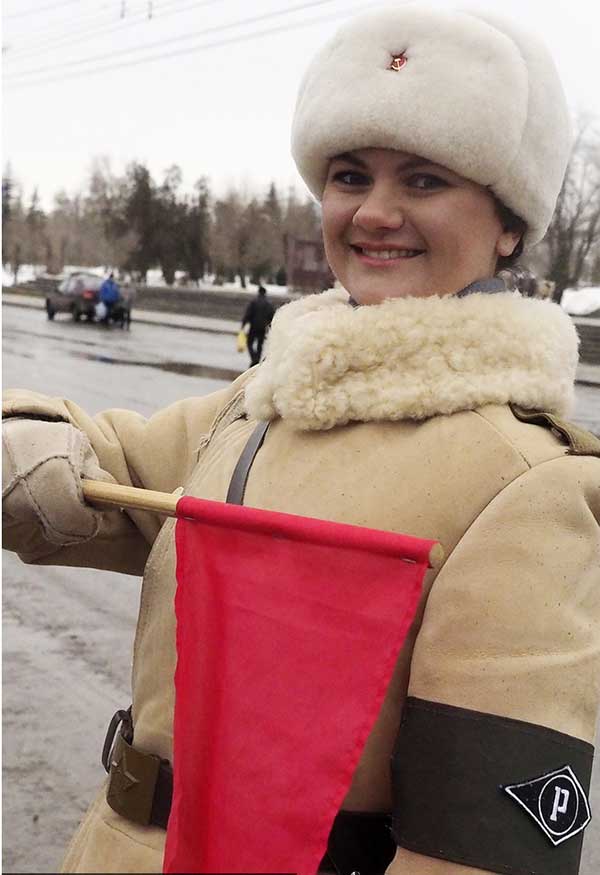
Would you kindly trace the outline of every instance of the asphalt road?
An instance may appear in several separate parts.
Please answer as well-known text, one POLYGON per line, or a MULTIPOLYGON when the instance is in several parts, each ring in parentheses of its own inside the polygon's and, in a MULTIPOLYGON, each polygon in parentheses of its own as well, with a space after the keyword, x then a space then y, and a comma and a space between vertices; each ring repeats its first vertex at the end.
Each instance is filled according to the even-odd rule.
MULTIPOLYGON (((23 565, 14 555, 4 552, 3 768, 4 772, 3 872, 56 872, 68 840, 103 778, 99 754, 108 721, 117 707, 128 707, 132 644, 139 597, 139 578, 84 569, 38 568, 23 565)), ((110 406, 132 408, 145 415, 182 397, 210 392, 221 387, 246 364, 245 356, 237 354, 232 336, 135 324, 129 333, 59 318, 49 324, 41 312, 3 306, 4 386, 24 387, 71 398, 93 413, 110 406)), ((577 419, 600 434, 600 388, 578 387, 577 419)), ((587 827, 581 875, 595 875, 600 869, 600 819, 587 827)), ((600 774, 594 775, 591 807, 600 810, 600 774)))

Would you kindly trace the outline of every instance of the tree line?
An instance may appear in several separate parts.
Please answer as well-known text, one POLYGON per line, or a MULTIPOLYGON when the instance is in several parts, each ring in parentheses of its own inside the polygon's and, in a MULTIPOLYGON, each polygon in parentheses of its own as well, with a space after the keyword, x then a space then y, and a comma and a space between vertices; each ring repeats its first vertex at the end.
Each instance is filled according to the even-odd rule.
MULTIPOLYGON (((121 176, 113 172, 107 158, 95 160, 86 189, 72 196, 59 191, 49 212, 42 211, 36 189, 27 203, 8 166, 2 181, 2 259, 15 275, 22 264, 46 265, 48 272, 57 273, 66 265, 114 267, 144 281, 149 268, 161 268, 166 283, 173 284, 176 271, 183 271, 192 283, 210 275, 217 284, 240 277, 242 281, 286 284, 285 235, 306 240, 320 239, 320 210, 311 198, 299 196, 292 187, 283 197, 273 182, 263 196, 231 189, 222 198, 212 195, 207 177, 198 178, 192 193, 182 191, 182 173, 177 165, 170 166, 158 182, 143 163, 132 162, 121 176)), ((577 122, 574 146, 552 223, 544 241, 520 260, 524 267, 555 284, 554 299, 560 300, 564 288, 587 284, 600 285, 600 120, 579 118, 577 122)))
POLYGON ((23 264, 44 265, 49 273, 59 273, 65 265, 100 266, 127 272, 143 283, 150 268, 160 268, 167 284, 174 284, 176 271, 183 271, 193 284, 210 274, 217 284, 235 280, 286 284, 285 235, 313 241, 320 238, 320 215, 318 206, 308 196, 301 198, 292 187, 282 196, 273 181, 263 196, 231 188, 222 198, 213 196, 207 177, 198 178, 191 193, 182 190, 182 172, 176 164, 168 168, 161 180, 155 180, 147 166, 137 161, 130 163, 122 175, 114 173, 107 158, 95 159, 87 187, 71 197, 63 190, 55 196, 52 210, 41 209, 37 188, 26 202, 19 184, 7 166, 2 178, 2 262, 16 275, 23 264))

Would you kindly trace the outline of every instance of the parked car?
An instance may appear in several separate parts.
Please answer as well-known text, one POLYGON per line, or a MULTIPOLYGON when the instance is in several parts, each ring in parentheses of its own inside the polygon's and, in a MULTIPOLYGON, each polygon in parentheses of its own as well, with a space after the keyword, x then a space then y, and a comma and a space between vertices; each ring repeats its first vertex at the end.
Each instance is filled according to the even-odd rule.
POLYGON ((52 320, 56 313, 65 312, 71 313, 75 321, 79 321, 83 315, 90 321, 94 320, 95 308, 98 298, 99 290, 104 278, 90 273, 79 272, 71 275, 60 283, 55 292, 49 293, 46 298, 46 310, 48 319, 52 320))

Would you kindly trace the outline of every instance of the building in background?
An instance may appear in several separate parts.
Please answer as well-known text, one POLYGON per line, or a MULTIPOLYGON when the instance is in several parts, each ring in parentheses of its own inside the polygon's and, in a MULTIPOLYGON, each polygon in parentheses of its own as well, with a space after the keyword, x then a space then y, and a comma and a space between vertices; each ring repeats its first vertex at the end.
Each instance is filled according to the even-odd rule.
POLYGON ((286 263, 287 285, 290 292, 315 293, 333 286, 335 279, 327 262, 322 241, 298 239, 286 233, 284 240, 286 263))

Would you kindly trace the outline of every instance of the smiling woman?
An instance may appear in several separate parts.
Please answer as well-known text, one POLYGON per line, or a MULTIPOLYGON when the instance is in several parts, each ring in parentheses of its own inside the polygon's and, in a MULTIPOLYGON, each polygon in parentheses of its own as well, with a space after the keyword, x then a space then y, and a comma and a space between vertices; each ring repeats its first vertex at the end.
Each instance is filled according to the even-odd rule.
MULTIPOLYGON (((293 153, 302 176, 322 205, 326 251, 341 288, 302 298, 276 311, 263 361, 219 393, 185 399, 145 420, 129 410, 110 410, 94 418, 69 401, 24 390, 8 391, 4 404, 4 545, 29 562, 81 565, 145 574, 134 656, 132 711, 121 702, 118 754, 104 757, 111 774, 67 852, 65 872, 160 872, 171 798, 176 628, 173 612, 176 560, 172 524, 148 512, 99 510, 82 501, 81 476, 222 501, 406 534, 441 542, 447 558, 426 576, 419 608, 354 773, 340 749, 329 837, 309 835, 290 771, 268 751, 252 770, 281 779, 276 802, 282 818, 260 822, 249 788, 237 844, 263 837, 266 857, 270 836, 295 830, 295 840, 323 854, 319 871, 347 875, 474 875, 480 873, 576 875, 586 825, 600 671, 600 441, 569 424, 578 343, 574 325, 558 306, 508 291, 497 271, 520 250, 541 240, 551 219, 569 152, 569 117, 551 56, 535 37, 506 20, 404 3, 360 17, 344 27, 313 59, 300 89, 292 131, 293 153)), ((205 663, 219 673, 221 629, 207 628, 198 645, 205 663)), ((338 739, 335 724, 308 725, 300 702, 288 719, 308 734, 338 739)), ((188 731, 202 749, 218 749, 211 723, 199 713, 188 731)), ((285 587, 269 556, 263 573, 290 601, 290 622, 298 596, 285 587)), ((198 831, 220 827, 220 811, 197 811, 198 831)), ((315 625, 330 634, 329 612, 316 611, 315 625)), ((347 692, 342 683, 319 692, 326 698, 347 692)), ((275 709, 260 701, 261 720, 274 720, 275 709)), ((350 673, 355 648, 345 633, 350 673)), ((287 734, 283 720, 268 731, 287 734)), ((302 871, 291 858, 286 871, 302 871)))
POLYGON ((331 159, 322 201, 323 230, 326 253, 332 270, 358 303, 367 304, 409 295, 417 297, 454 294, 473 282, 494 275, 499 257, 511 256, 522 234, 503 228, 493 197, 487 189, 425 159, 394 150, 362 149, 331 159))

